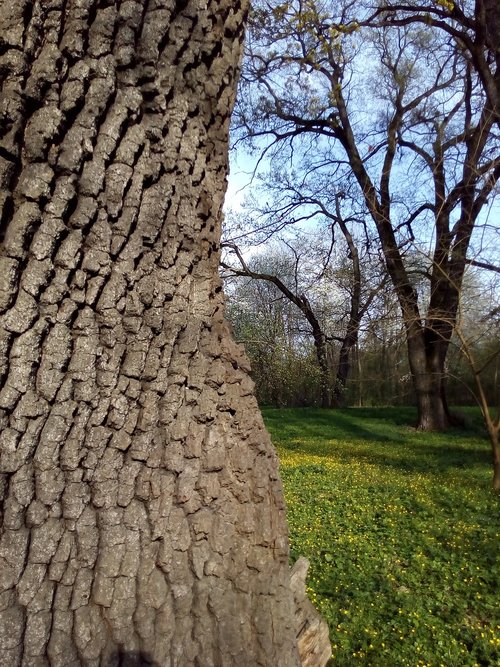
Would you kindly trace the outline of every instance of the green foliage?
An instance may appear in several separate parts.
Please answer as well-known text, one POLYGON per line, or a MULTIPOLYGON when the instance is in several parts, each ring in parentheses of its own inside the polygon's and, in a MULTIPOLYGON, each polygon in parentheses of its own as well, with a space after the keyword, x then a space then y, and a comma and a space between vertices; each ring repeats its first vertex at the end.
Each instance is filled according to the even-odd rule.
POLYGON ((312 345, 302 351, 286 345, 281 340, 275 340, 272 345, 264 345, 260 343, 246 343, 246 349, 251 361, 252 377, 255 383, 257 399, 260 405, 270 405, 279 407, 290 406, 296 406, 319 405, 321 400, 320 391, 320 374, 312 345))
POLYGON ((484 666, 498 664, 500 644, 498 602, 498 497, 490 490, 491 478, 488 443, 477 426, 480 416, 468 409, 469 430, 440 434, 421 433, 409 427, 416 414, 409 408, 331 410, 304 409, 264 410, 264 418, 279 452, 288 508, 292 556, 305 555, 311 562, 308 588, 312 599, 329 623, 334 656, 332 664, 343 667, 354 665, 432 667, 484 666))

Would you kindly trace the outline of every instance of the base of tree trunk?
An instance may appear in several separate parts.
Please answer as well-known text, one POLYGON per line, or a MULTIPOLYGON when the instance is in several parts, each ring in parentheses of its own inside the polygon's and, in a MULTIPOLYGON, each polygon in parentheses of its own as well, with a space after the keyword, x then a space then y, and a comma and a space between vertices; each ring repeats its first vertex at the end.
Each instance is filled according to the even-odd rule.
POLYGON ((448 420, 436 420, 430 419, 426 416, 419 419, 416 426, 417 430, 428 432, 435 432, 444 431, 448 429, 451 425, 448 420))
POLYGON ((439 397, 431 393, 423 392, 419 397, 417 394, 417 406, 418 410, 417 429, 430 432, 435 431, 443 431, 448 429, 452 424, 452 419, 445 403, 439 397))
POLYGON ((463 416, 458 413, 446 411, 444 415, 440 415, 438 416, 425 414, 420 416, 417 425, 417 430, 430 431, 443 431, 453 427, 456 428, 463 428, 466 426, 466 422, 463 416))
POLYGON ((291 587, 295 603, 295 623, 297 634, 297 644, 302 667, 324 667, 332 655, 332 651, 329 639, 329 629, 325 621, 314 607, 307 596, 305 581, 310 562, 304 557, 300 557, 293 566, 291 573, 291 587))
POLYGON ((419 419, 416 426, 417 430, 429 432, 436 432, 445 431, 453 427, 460 428, 464 427, 464 422, 454 416, 449 416, 442 420, 434 420, 426 418, 419 419))

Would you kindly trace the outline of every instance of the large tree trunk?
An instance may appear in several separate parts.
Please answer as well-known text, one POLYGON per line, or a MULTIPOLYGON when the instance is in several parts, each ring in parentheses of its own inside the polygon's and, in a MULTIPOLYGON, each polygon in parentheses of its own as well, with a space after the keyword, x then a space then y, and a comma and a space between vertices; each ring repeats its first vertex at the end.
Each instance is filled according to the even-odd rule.
MULTIPOLYGON (((313 336, 317 359, 320 372, 320 388, 321 406, 324 408, 331 408, 333 405, 333 399, 331 383, 331 366, 329 358, 327 340, 322 330, 319 326, 313 328, 313 336)), ((317 322, 316 318, 313 319, 317 322)))
POLYGON ((446 346, 430 339, 435 337, 426 334, 422 326, 413 324, 407 327, 407 342, 409 361, 415 391, 417 407, 417 428, 427 431, 439 431, 447 429, 452 422, 447 403, 445 389, 445 372, 446 346))
POLYGON ((340 349, 335 382, 333 399, 334 403, 337 407, 345 407, 346 403, 346 399, 345 395, 347 382, 349 377, 351 365, 351 354, 357 343, 359 328, 359 324, 352 325, 349 321, 346 334, 342 341, 340 349))
POLYGON ((337 406, 341 407, 345 405, 345 392, 351 364, 350 359, 351 354, 358 341, 360 324, 362 319, 361 306, 361 273, 358 249, 342 215, 340 203, 341 196, 337 194, 335 203, 336 211, 336 222, 340 227, 348 247, 348 256, 352 264, 353 277, 351 291, 349 318, 345 335, 341 343, 334 389, 334 401, 337 406))
POLYGON ((241 351, 231 340, 223 320, 221 287, 217 274, 220 213, 225 185, 228 122, 233 102, 246 3, 157 0, 153 2, 84 0, 1 0, 3 86, 0 161, 4 235, 0 265, 0 429, 3 520, 0 547, 0 661, 1 667, 148 664, 177 666, 246 665, 297 665, 284 506, 275 455, 261 422, 241 351))

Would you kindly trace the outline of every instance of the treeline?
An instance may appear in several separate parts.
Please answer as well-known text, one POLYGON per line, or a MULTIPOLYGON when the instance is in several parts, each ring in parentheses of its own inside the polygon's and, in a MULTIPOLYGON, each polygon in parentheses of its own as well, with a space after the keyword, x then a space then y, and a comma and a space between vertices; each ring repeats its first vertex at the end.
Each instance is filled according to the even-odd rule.
MULTIPOLYGON (((318 358, 313 329, 302 311, 270 278, 277 275, 290 292, 299 294, 317 316, 318 325, 324 333, 327 365, 327 392, 331 399, 330 406, 415 405, 415 396, 408 360, 404 326, 395 296, 379 271, 365 258, 364 268, 372 277, 363 287, 363 300, 370 302, 360 321, 355 344, 351 351, 348 375, 344 387, 336 386, 340 354, 348 325, 352 277, 336 253, 330 253, 328 270, 313 271, 313 266, 320 267, 319 254, 321 240, 316 233, 306 241, 302 234, 302 249, 279 243, 243 262, 248 273, 267 277, 234 276, 226 269, 227 314, 237 340, 244 345, 251 362, 258 400, 261 405, 284 406, 324 406, 324 376, 318 358), (380 284, 376 285, 375 276, 379 276, 380 284), (316 251, 316 262, 311 260, 316 251)), ((464 353, 464 342, 481 372, 481 382, 490 405, 494 405, 498 391, 499 349, 498 322, 491 314, 494 291, 482 272, 472 268, 468 273, 462 295, 460 325, 463 341, 455 335, 449 350, 446 367, 446 384, 448 399, 452 406, 477 404, 477 388, 473 370, 464 353)))

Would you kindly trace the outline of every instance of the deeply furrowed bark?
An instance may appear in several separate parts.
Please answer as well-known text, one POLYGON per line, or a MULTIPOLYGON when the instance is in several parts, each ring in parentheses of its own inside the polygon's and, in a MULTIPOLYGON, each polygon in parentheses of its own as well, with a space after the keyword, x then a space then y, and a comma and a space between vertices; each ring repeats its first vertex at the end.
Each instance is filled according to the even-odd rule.
POLYGON ((0 463, 3 516, 0 552, 0 664, 4 667, 145 664, 186 666, 237 665, 297 665, 283 500, 275 456, 260 419, 242 353, 229 337, 222 313, 223 299, 217 272, 220 213, 225 187, 227 135, 242 37, 245 3, 160 0, 0 0, 2 98, 1 111, 0 173, 3 240, 0 261, 0 463))

